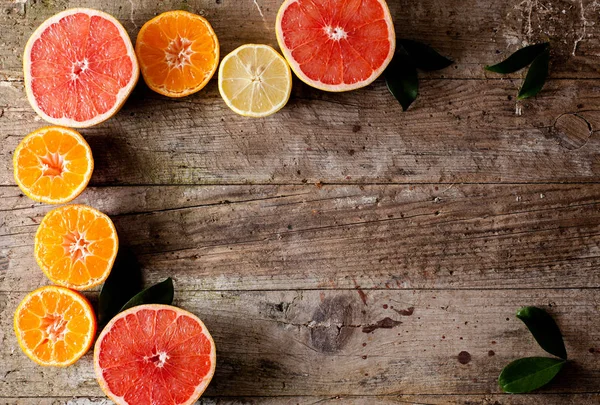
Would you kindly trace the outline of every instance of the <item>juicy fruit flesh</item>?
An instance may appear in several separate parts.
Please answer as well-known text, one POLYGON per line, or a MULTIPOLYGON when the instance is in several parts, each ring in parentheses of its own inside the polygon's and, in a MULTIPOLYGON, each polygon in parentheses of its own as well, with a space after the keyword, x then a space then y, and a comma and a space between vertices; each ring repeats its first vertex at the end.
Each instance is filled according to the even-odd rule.
POLYGON ((47 27, 35 41, 32 46, 30 71, 32 92, 38 106, 44 114, 56 119, 66 118, 79 122, 85 122, 108 112, 117 104, 120 90, 129 84, 134 73, 134 67, 126 45, 118 29, 113 22, 99 16, 79 12, 64 17, 47 27))
POLYGON ((129 404, 176 404, 185 403, 193 398, 199 385, 206 383, 205 379, 211 377, 212 362, 214 357, 213 346, 202 327, 195 319, 189 316, 178 314, 174 309, 142 309, 128 313, 115 321, 110 329, 97 344, 97 365, 108 389, 114 396, 122 398, 129 404))
POLYGON ((63 202, 87 184, 92 168, 91 152, 86 144, 82 144, 80 139, 70 132, 55 128, 51 128, 46 131, 40 132, 24 140, 22 148, 17 152, 16 161, 16 174, 22 186, 29 192, 35 196, 42 196, 63 202))
POLYGON ((39 240, 36 239, 36 254, 39 261, 51 279, 57 283, 75 288, 87 288, 98 283, 106 277, 112 266, 117 250, 116 238, 110 220, 90 208, 81 206, 67 206, 48 213, 42 222, 38 231, 39 240))
POLYGON ((93 337, 93 324, 91 311, 82 301, 74 299, 71 292, 65 292, 61 289, 51 287, 39 290, 24 299, 24 303, 16 314, 16 319, 15 323, 17 332, 20 336, 20 340, 27 352, 43 363, 54 363, 63 364, 68 363, 83 355, 89 346, 93 337))
POLYGON ((218 44, 214 33, 208 23, 200 17, 190 13, 178 12, 171 12, 164 15, 155 20, 149 22, 145 29, 143 28, 139 36, 136 50, 142 70, 143 76, 150 87, 158 88, 167 93, 187 93, 196 91, 203 87, 213 75, 218 61, 218 44))
POLYGON ((240 111, 257 114, 269 113, 287 101, 291 85, 291 79, 288 66, 284 59, 271 48, 263 46, 242 47, 223 62, 221 68, 221 90, 232 105, 240 111))
POLYGON ((367 80, 386 63, 394 46, 390 41, 390 31, 394 29, 388 25, 387 12, 380 0, 335 0, 331 1, 315 0, 299 0, 289 4, 281 18, 281 29, 285 46, 300 70, 309 80, 333 86, 338 85, 359 83, 367 80))

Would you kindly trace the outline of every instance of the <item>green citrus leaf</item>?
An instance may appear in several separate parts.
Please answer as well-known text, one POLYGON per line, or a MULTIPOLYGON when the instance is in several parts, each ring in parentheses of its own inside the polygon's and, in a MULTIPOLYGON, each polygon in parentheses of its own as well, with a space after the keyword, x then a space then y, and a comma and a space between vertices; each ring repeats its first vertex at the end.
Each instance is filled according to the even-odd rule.
POLYGON ((142 291, 129 300, 121 309, 121 312, 133 307, 145 304, 160 304, 171 305, 173 301, 174 293, 173 283, 171 278, 167 278, 167 279, 148 288, 142 291))
POLYGON ((405 112, 418 96, 418 80, 416 67, 409 56, 405 53, 401 52, 397 52, 389 65, 385 70, 384 75, 388 89, 400 103, 405 112))
POLYGON ((529 65, 542 53, 549 48, 549 43, 539 43, 541 44, 530 45, 518 50, 502 62, 495 65, 485 67, 486 70, 497 73, 506 74, 515 72, 529 65))
POLYGON ((545 310, 535 307, 523 307, 517 311, 517 317, 524 322, 541 348, 553 355, 566 360, 567 356, 565 345, 559 328, 553 318, 545 310))
POLYGON ((543 87, 548 76, 550 54, 548 49, 547 49, 535 58, 529 69, 524 82, 519 92, 518 98, 521 99, 532 97, 538 94, 543 87))
POLYGON ((516 360, 507 365, 502 371, 499 377, 498 382, 503 391, 509 393, 526 393, 535 390, 547 384, 557 375, 567 361, 561 359, 540 357, 529 357, 516 360))
POLYGON ((98 310, 98 320, 100 325, 104 325, 119 312, 122 307, 128 300, 142 289, 142 275, 140 266, 135 257, 130 250, 121 246, 119 249, 115 263, 108 278, 105 282, 99 295, 98 310))
POLYGON ((401 39, 398 42, 407 53, 413 61, 416 67, 424 71, 431 71, 440 70, 449 66, 453 63, 453 61, 441 55, 429 46, 413 40, 401 39))

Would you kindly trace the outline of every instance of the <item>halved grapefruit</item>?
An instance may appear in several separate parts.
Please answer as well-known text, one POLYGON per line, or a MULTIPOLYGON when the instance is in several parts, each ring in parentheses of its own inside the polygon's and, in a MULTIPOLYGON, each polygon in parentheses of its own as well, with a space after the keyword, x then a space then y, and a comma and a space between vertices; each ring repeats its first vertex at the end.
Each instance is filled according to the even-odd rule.
POLYGON ((370 84, 383 72, 392 59, 395 49, 395 34, 392 19, 385 0, 285 0, 279 10, 276 22, 276 32, 279 45, 294 72, 304 82, 319 89, 334 92, 354 90, 370 84))
POLYGON ((59 13, 49 18, 36 29, 25 46, 24 59, 24 77, 27 96, 34 110, 44 119, 53 124, 78 128, 92 126, 104 121, 116 113, 130 94, 139 77, 139 69, 133 46, 127 33, 121 24, 113 17, 101 11, 83 8, 74 8, 59 13))
POLYGON ((108 323, 96 341, 94 353, 95 372, 100 386, 109 398, 119 405, 138 405, 155 404, 168 405, 193 404, 202 394, 210 382, 215 371, 216 359, 216 351, 214 341, 202 321, 187 311, 168 305, 149 304, 134 307, 119 314, 108 323))

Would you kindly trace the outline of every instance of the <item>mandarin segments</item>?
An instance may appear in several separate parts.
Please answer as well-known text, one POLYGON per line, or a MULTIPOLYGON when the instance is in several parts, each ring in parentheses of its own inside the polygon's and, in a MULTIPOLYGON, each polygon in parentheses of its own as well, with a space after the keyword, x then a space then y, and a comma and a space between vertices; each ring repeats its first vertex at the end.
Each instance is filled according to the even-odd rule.
POLYGON ((96 322, 93 310, 86 298, 76 292, 63 287, 55 286, 45 286, 32 292, 25 297, 19 305, 15 313, 14 322, 14 327, 20 347, 27 356, 40 365, 64 367, 73 364, 87 352, 91 346, 96 332, 96 322))
POLYGON ((87 289, 103 283, 110 273, 118 250, 118 239, 115 227, 109 217, 93 208, 82 205, 67 205, 53 210, 46 214, 39 227, 35 239, 35 254, 37 262, 49 279, 55 283, 67 287, 79 290, 87 289))
POLYGON ((202 17, 185 11, 176 10, 163 13, 145 23, 138 35, 136 43, 136 51, 144 80, 151 89, 161 94, 171 97, 183 97, 201 90, 209 81, 217 69, 219 58, 219 45, 218 40, 209 22, 202 17))
POLYGON ((13 156, 14 176, 16 182, 25 195, 36 201, 54 204, 66 203, 77 197, 86 187, 92 175, 94 164, 91 149, 83 137, 77 132, 68 128, 54 126, 39 129, 26 136, 17 147, 13 156))

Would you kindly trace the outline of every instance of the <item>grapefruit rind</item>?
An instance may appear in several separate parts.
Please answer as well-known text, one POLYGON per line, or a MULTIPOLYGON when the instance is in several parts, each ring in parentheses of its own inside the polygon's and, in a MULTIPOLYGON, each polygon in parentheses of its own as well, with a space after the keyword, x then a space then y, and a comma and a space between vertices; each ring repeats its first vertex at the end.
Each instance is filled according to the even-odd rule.
POLYGON ((47 213, 42 220, 35 235, 34 244, 34 253, 36 261, 38 265, 49 280, 58 285, 67 288, 80 291, 90 289, 104 283, 110 274, 117 256, 119 243, 118 236, 115 226, 109 216, 89 206, 81 204, 71 204, 55 208, 47 213), (43 223, 45 219, 56 212, 66 209, 67 208, 78 208, 92 211, 96 217, 94 218, 104 218, 111 229, 114 242, 114 254, 108 261, 108 269, 102 277, 97 279, 91 279, 90 282, 84 285, 76 285, 64 282, 56 279, 50 274, 48 266, 42 262, 38 253, 43 245, 40 237, 43 223))
POLYGON ((350 84, 342 84, 332 85, 310 79, 302 70, 299 63, 295 60, 291 52, 285 43, 283 30, 281 26, 283 16, 288 7, 299 0, 284 0, 279 9, 276 19, 276 35, 279 46, 284 56, 297 77, 306 84, 317 89, 330 92, 342 92, 355 90, 367 86, 377 79, 385 70, 391 61, 395 53, 396 41, 395 31, 392 18, 387 4, 385 0, 378 0, 382 7, 387 25, 389 34, 390 50, 385 60, 379 68, 375 70, 367 79, 350 84))
POLYGON ((106 396, 118 405, 129 405, 123 397, 119 397, 112 393, 103 375, 99 360, 100 350, 100 346, 107 333, 109 333, 116 321, 136 312, 145 309, 149 309, 157 311, 162 309, 175 311, 180 316, 187 316, 198 322, 201 327, 204 334, 210 342, 212 350, 210 356, 211 364, 211 368, 209 372, 187 401, 177 405, 190 405, 195 403, 205 391, 213 378, 216 366, 216 347, 212 337, 205 325, 197 316, 187 311, 180 308, 168 305, 158 304, 146 304, 131 308, 116 315, 104 328, 97 339, 94 348, 94 369, 98 383, 106 396))
POLYGON ((78 197, 86 188, 91 178, 94 168, 94 162, 91 149, 86 141, 81 134, 69 128, 58 126, 48 126, 39 129, 27 135, 18 145, 13 155, 13 173, 15 181, 22 192, 28 197, 34 201, 49 204, 62 204, 67 203, 78 197), (86 157, 90 165, 89 170, 83 182, 77 187, 73 191, 68 197, 58 199, 54 199, 49 196, 42 196, 33 194, 31 190, 23 184, 19 175, 19 170, 18 161, 19 155, 28 140, 35 136, 42 135, 50 130, 54 130, 58 131, 67 132, 78 140, 78 143, 84 147, 86 151, 86 157))
POLYGON ((193 88, 189 88, 181 92, 170 91, 149 81, 144 73, 144 67, 140 62, 140 68, 143 80, 150 89, 162 95, 173 98, 181 98, 195 93, 203 89, 213 77, 219 65, 220 53, 220 46, 217 35, 209 21, 205 18, 196 14, 182 10, 173 10, 162 13, 148 21, 143 25, 138 34, 135 47, 136 56, 139 54, 141 45, 140 41, 148 27, 158 22, 166 16, 175 16, 182 15, 202 21, 215 41, 215 62, 211 70, 206 76, 205 80, 201 83, 193 88))
POLYGON ((115 115, 121 108, 133 90, 139 78, 139 67, 134 49, 130 38, 125 29, 119 21, 112 16, 104 12, 98 10, 86 8, 71 8, 58 13, 44 21, 34 32, 26 43, 23 58, 24 81, 27 97, 32 107, 37 114, 48 122, 56 125, 74 128, 85 128, 93 126, 103 122, 115 115), (67 117, 59 118, 51 117, 41 110, 32 91, 31 74, 30 75, 31 63, 30 59, 32 48, 35 42, 48 27, 65 17, 77 13, 82 13, 92 16, 99 16, 113 23, 121 35, 123 42, 126 47, 132 63, 132 75, 129 81, 125 87, 121 88, 116 96, 116 103, 110 110, 91 119, 86 121, 78 121, 67 117))
POLYGON ((238 114, 246 117, 259 118, 266 117, 275 113, 282 109, 288 102, 290 98, 292 89, 292 73, 288 61, 278 52, 275 49, 268 45, 260 44, 244 44, 228 54, 221 62, 218 74, 218 85, 221 96, 229 108, 238 114), (250 111, 242 110, 235 106, 226 94, 223 87, 224 75, 224 67, 231 58, 236 57, 239 51, 249 47, 266 49, 273 53, 274 59, 279 57, 286 67, 286 77, 288 84, 286 91, 286 96, 272 109, 266 113, 257 113, 250 111))
POLYGON ((18 343, 22 351, 32 360, 40 366, 67 367, 75 363, 88 352, 93 344, 97 329, 97 324, 94 311, 90 303, 84 296, 77 292, 61 286, 43 286, 29 293, 20 303, 15 311, 13 324, 18 343), (53 290, 60 294, 66 294, 81 303, 88 317, 91 321, 92 326, 88 335, 86 343, 80 353, 79 353, 67 362, 43 362, 32 353, 26 346, 22 339, 20 330, 18 326, 18 315, 23 308, 33 296, 49 290, 53 290))

